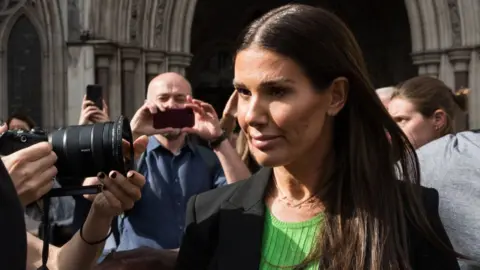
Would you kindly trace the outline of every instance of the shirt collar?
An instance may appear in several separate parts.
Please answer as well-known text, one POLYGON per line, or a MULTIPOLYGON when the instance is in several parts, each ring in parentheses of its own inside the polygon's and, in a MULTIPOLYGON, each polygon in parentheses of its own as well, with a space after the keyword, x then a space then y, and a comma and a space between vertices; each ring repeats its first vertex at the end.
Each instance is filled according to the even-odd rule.
MULTIPOLYGON (((161 148, 165 149, 163 145, 153 136, 150 136, 148 142, 146 152, 147 150, 147 154, 161 147, 161 148)), ((185 145, 180 149, 182 150, 186 148, 190 150, 195 153, 197 148, 196 145, 195 140, 189 136, 187 135, 185 138, 185 145)))

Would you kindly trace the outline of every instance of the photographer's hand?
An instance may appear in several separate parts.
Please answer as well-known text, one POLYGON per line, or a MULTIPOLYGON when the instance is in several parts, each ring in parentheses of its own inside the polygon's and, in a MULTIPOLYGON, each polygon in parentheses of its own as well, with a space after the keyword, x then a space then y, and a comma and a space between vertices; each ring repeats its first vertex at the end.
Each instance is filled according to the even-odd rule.
POLYGON ((129 171, 126 177, 117 172, 111 171, 108 176, 104 175, 101 177, 105 187, 102 193, 98 194, 95 199, 86 220, 81 229, 81 235, 78 231, 73 238, 59 250, 56 265, 60 269, 78 270, 83 269, 91 269, 95 263, 97 254, 102 250, 104 242, 101 241, 108 235, 113 217, 131 208, 141 195, 141 189, 145 182, 145 178, 137 172, 129 171))
POLYGON ((163 109, 158 107, 150 101, 145 101, 144 105, 136 112, 131 121, 131 126, 132 132, 134 136, 134 140, 143 135, 150 136, 157 134, 160 134, 166 132, 174 132, 174 128, 156 129, 153 126, 153 115, 159 111, 163 109))
MULTIPOLYGON (((148 137, 144 136, 140 137, 134 141, 133 145, 134 153, 134 159, 136 160, 143 154, 146 149, 148 142, 148 137)), ((83 185, 84 186, 96 185, 101 184, 101 182, 98 177, 89 177, 84 180, 83 185)), ((124 140, 123 143, 123 152, 125 155, 129 155, 130 147, 128 142, 124 140)), ((97 195, 98 194, 87 194, 83 196, 90 201, 94 201, 94 200, 97 195)))
POLYGON ((141 198, 141 189, 145 183, 145 179, 144 176, 134 171, 129 171, 126 177, 115 171, 111 171, 108 176, 103 175, 99 176, 99 180, 103 183, 105 188, 102 193, 98 194, 93 202, 92 209, 93 212, 100 217, 105 218, 112 218, 123 213, 123 212, 132 208, 135 202, 141 198))
POLYGON ((16 152, 10 155, 2 157, 2 160, 6 167, 10 175, 23 206, 25 206, 39 199, 53 187, 53 178, 57 173, 56 167, 54 166, 57 159, 56 155, 52 150, 51 145, 45 142, 42 142, 16 152))
POLYGON ((219 119, 214 108, 209 104, 205 102, 188 97, 185 106, 193 109, 195 116, 195 124, 192 128, 187 127, 182 129, 183 132, 196 134, 203 139, 208 141, 214 139, 218 138, 223 132, 221 128, 219 119))

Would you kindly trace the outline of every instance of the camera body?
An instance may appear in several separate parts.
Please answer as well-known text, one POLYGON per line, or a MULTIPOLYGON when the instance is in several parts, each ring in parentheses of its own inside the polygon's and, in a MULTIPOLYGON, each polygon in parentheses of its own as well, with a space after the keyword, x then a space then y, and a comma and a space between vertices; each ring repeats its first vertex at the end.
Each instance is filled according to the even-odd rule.
POLYGON ((128 119, 120 115, 117 121, 112 122, 98 123, 91 125, 70 126, 65 128, 59 129, 49 134, 40 129, 32 129, 31 131, 11 130, 7 131, 0 135, 0 155, 9 155, 15 152, 41 142, 49 142, 57 156, 57 179, 75 179, 95 176, 100 172, 109 173, 112 169, 124 174, 134 168, 132 133, 128 119), (129 145, 126 148, 124 144, 129 145))
POLYGON ((0 146, 0 155, 4 156, 9 155, 22 149, 33 145, 42 142, 49 142, 49 137, 43 130, 39 129, 33 129, 29 131, 19 130, 9 130, 0 135, 0 140, 2 143, 0 146))

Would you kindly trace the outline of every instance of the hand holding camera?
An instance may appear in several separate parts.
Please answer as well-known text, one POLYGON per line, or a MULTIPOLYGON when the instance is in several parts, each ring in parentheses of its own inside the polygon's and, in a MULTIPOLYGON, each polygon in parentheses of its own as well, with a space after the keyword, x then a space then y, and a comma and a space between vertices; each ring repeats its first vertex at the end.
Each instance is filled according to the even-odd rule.
MULTIPOLYGON (((121 179, 116 181, 115 182, 112 178, 110 182, 100 178, 105 175, 102 173, 95 177, 89 177, 84 180, 83 186, 88 186, 95 185, 104 184, 107 190, 114 191, 118 191, 123 189, 118 189, 114 188, 109 190, 109 186, 113 183, 118 183, 122 181, 121 179)), ((136 140, 133 144, 134 154, 134 160, 138 159, 145 151, 148 143, 148 139, 146 136, 142 136, 136 140)), ((123 143, 124 152, 128 157, 130 150, 129 143, 124 140, 123 143)), ((98 194, 87 194, 83 196, 89 200, 93 202, 96 198, 98 194)), ((138 180, 132 178, 132 179, 127 178, 130 182, 139 184, 138 180)), ((119 196, 115 196, 118 198, 123 195, 120 194, 119 196)), ((144 177, 139 175, 134 177, 144 177)), ((140 188, 144 185, 142 184, 139 188, 140 188)), ((125 177, 122 175, 123 179, 125 177)), ((124 187, 127 188, 128 185, 124 187)), ((113 194, 116 195, 118 194, 113 194)))
POLYGON ((199 136, 203 139, 208 141, 213 140, 221 136, 223 131, 220 126, 220 122, 217 114, 213 106, 205 102, 195 99, 189 96, 185 105, 186 108, 190 108, 194 113, 194 125, 191 127, 186 127, 182 128, 182 132, 197 134, 199 136))
POLYGON ((52 147, 48 142, 43 142, 25 148, 1 158, 6 167, 11 177, 20 199, 23 206, 26 206, 36 201, 53 188, 53 177, 58 173, 55 165, 57 158, 56 154, 52 151, 52 147))
MULTIPOLYGON (((145 182, 144 176, 134 171, 129 171, 126 176, 123 175, 116 171, 112 171, 107 175, 100 173, 97 180, 105 186, 102 192, 92 197, 94 197, 92 206, 94 213, 105 218, 112 218, 123 213, 123 212, 132 208, 135 202, 141 198, 141 190, 145 182)), ((92 185, 97 183, 88 183, 92 185)))

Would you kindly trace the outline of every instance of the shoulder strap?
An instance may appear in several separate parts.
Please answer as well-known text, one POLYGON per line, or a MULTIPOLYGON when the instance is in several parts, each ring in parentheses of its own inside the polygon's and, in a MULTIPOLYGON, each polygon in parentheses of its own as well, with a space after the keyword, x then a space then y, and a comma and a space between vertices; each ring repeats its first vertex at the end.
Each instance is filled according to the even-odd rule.
POLYGON ((119 216, 115 216, 112 221, 111 226, 112 234, 114 238, 117 247, 118 247, 120 243, 120 237, 119 222, 118 222, 120 217, 119 216))

